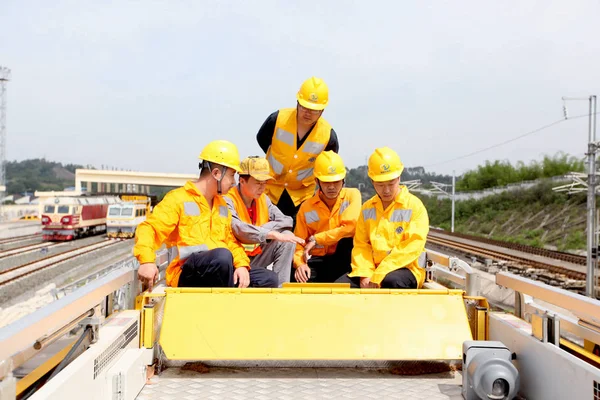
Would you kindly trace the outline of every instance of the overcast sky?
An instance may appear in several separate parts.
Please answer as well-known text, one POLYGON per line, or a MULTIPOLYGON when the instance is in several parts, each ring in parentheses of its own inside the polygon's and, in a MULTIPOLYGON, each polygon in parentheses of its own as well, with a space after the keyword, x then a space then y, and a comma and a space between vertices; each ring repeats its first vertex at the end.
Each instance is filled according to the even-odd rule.
MULTIPOLYGON (((442 173, 463 172, 491 159, 529 160, 560 151, 583 157, 587 144, 587 119, 571 120, 504 146, 453 162, 439 164, 527 132, 562 118, 562 96, 600 95, 600 4, 597 0, 491 1, 290 1, 88 1, 3 1, 0 10, 0 65, 10 67, 13 79, 8 83, 7 158, 11 160, 44 157, 49 160, 157 172, 195 173, 199 151, 211 140, 221 138, 236 142, 242 155, 262 154, 254 136, 267 115, 280 108, 295 106, 295 95, 302 81, 313 75, 323 78, 330 87, 330 105, 323 114, 339 135, 340 153, 350 168, 362 164, 375 147, 387 145, 398 151, 406 166, 434 165, 426 169, 442 173)), ((568 102, 569 115, 587 114, 587 102, 568 102)))

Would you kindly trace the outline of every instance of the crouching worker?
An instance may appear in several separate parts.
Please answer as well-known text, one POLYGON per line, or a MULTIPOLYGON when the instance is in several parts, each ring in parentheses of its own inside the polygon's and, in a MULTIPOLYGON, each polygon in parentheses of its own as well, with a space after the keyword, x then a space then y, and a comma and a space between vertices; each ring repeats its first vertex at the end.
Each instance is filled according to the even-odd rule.
POLYGON ((227 192, 235 183, 235 174, 240 168, 239 154, 235 145, 227 141, 219 140, 210 143, 204 148, 199 157, 202 161, 200 165, 201 171, 198 181, 189 181, 182 187, 170 191, 147 218, 137 229, 135 239, 134 254, 140 263, 138 278, 151 288, 158 277, 158 270, 155 261, 155 252, 164 242, 170 253, 170 263, 166 271, 166 282, 168 286, 177 287, 277 287, 277 274, 264 268, 250 268, 250 262, 241 244, 235 239, 231 227, 231 215, 222 194, 227 192))
POLYGON ((297 243, 304 245, 304 240, 293 235, 291 231, 293 223, 292 218, 283 214, 271 201, 265 193, 267 181, 273 179, 270 173, 269 163, 265 158, 253 157, 248 157, 241 162, 239 176, 239 185, 231 189, 225 197, 232 215, 232 227, 234 235, 242 244, 250 260, 250 268, 266 267, 273 263, 272 270, 277 274, 280 287, 284 282, 289 282, 292 262, 297 243))
POLYGON ((375 150, 368 160, 368 174, 372 181, 377 194, 364 204, 357 224, 352 255, 352 272, 340 278, 337 282, 349 282, 354 288, 418 288, 423 285, 425 278, 425 265, 426 259, 425 244, 429 228, 428 214, 422 202, 408 191, 407 187, 399 185, 403 166, 397 153, 390 148, 384 147, 375 150))
POLYGON ((302 204, 297 215, 297 222, 294 233, 308 242, 305 247, 297 245, 294 260, 295 273, 294 277, 297 282, 333 282, 350 271, 350 264, 352 248, 352 241, 361 205, 361 195, 358 189, 352 188, 343 188, 346 171, 342 158, 332 151, 325 151, 318 156, 315 161, 314 174, 318 187, 317 193, 302 204))

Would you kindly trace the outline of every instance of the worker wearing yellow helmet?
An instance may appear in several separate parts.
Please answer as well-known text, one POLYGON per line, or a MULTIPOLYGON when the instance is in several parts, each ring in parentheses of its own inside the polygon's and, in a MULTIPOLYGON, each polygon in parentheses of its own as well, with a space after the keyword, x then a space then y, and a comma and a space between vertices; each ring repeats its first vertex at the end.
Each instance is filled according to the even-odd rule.
POLYGON ((283 213, 294 218, 301 203, 312 196, 315 190, 315 182, 313 178, 313 169, 316 158, 321 152, 330 150, 337 153, 339 149, 338 139, 336 133, 328 122, 321 116, 329 101, 328 87, 324 81, 316 77, 311 77, 303 83, 297 94, 297 104, 295 108, 281 109, 271 114, 262 125, 257 135, 257 141, 265 153, 270 164, 272 176, 276 178, 267 184, 267 194, 283 213))
POLYGON ((317 193, 301 205, 298 213, 295 234, 307 242, 306 246, 296 245, 296 253, 294 257, 294 277, 297 282, 333 282, 350 271, 350 263, 354 233, 361 206, 361 195, 358 189, 352 188, 343 188, 346 171, 342 158, 332 151, 325 151, 318 156, 315 162, 314 176, 319 188, 317 193))
POLYGON ((357 225, 351 262, 352 272, 336 281, 350 283, 352 287, 371 288, 419 288, 424 284, 426 261, 425 244, 429 228, 428 213, 421 201, 409 192, 406 186, 400 185, 400 177, 403 170, 403 165, 397 153, 388 147, 375 149, 368 161, 368 175, 371 179, 377 194, 363 204, 357 225))
POLYGON ((155 260, 155 251, 165 244, 169 252, 170 263, 166 271, 166 282, 168 286, 178 287, 277 287, 277 274, 264 268, 250 268, 250 262, 242 246, 234 237, 231 226, 232 216, 223 197, 235 183, 235 173, 240 170, 240 160, 238 151, 235 145, 225 140, 217 140, 208 144, 201 152, 200 175, 198 180, 188 182, 182 187, 170 191, 154 209, 147 219, 138 226, 135 237, 134 254, 140 264, 138 275, 139 279, 151 288, 159 276, 155 260))

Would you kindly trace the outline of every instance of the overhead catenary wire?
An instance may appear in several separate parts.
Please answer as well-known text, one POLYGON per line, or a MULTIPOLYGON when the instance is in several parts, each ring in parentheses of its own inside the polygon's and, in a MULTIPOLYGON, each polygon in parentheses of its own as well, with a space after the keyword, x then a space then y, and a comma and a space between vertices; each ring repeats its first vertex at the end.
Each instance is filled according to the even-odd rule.
POLYGON ((540 127, 515 137, 507 140, 484 148, 464 155, 443 161, 426 165, 423 167, 426 168, 436 166, 459 160, 470 157, 477 154, 496 148, 542 131, 566 121, 580 118, 589 117, 589 113, 579 115, 567 118, 562 118, 551 123, 540 127))

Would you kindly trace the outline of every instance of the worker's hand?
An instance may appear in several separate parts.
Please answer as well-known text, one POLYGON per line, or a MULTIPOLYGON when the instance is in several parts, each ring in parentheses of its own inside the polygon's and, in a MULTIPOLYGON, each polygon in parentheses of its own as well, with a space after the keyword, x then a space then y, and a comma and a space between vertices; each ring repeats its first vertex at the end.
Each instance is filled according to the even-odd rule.
POLYGON ((239 282, 238 288, 246 288, 249 286, 250 282, 249 272, 247 268, 243 267, 237 267, 239 268, 235 268, 234 276, 233 277, 233 281, 234 285, 238 283, 239 282))
POLYGON ((301 283, 305 283, 310 279, 311 273, 311 271, 307 264, 302 264, 296 269, 295 273, 295 277, 296 281, 301 283))
POLYGON ((158 269, 155 263, 145 263, 141 264, 138 270, 138 278, 141 282, 147 286, 149 291, 151 291, 155 282, 157 281, 159 276, 158 269))
POLYGON ((378 285, 375 283, 371 282, 369 277, 361 277, 360 280, 360 287, 363 288, 378 288, 378 285))
POLYGON ((282 242, 296 243, 297 244, 304 245, 305 243, 304 239, 298 237, 291 233, 283 233, 276 231, 271 231, 267 234, 266 238, 270 240, 274 240, 282 242))
POLYGON ((312 249, 316 246, 316 241, 312 240, 309 240, 305 246, 304 249, 303 256, 303 260, 305 263, 309 260, 312 249))

